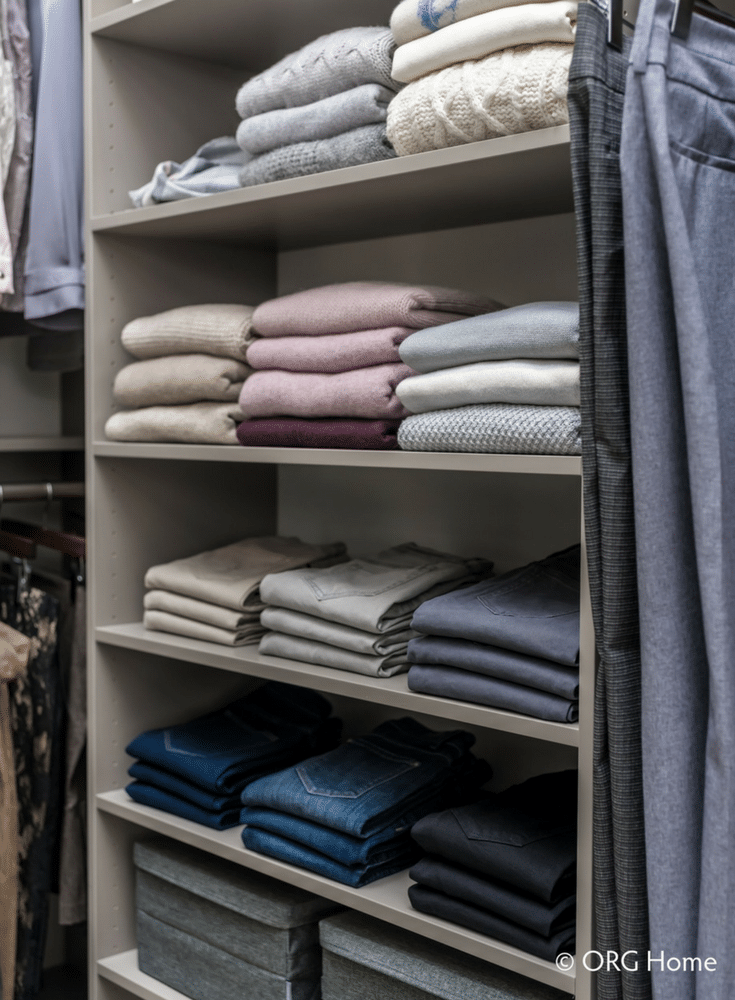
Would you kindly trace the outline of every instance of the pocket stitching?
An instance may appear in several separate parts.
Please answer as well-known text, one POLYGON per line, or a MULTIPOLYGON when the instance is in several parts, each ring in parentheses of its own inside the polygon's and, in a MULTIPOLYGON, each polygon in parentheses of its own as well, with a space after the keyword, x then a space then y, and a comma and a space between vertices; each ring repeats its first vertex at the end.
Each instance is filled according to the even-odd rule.
MULTIPOLYGON (((355 590, 344 589, 335 594, 326 594, 319 586, 318 580, 313 577, 304 576, 305 581, 319 601, 324 601, 350 597, 372 597, 384 594, 418 578, 422 573, 439 568, 440 563, 432 563, 413 568, 405 568, 404 574, 400 579, 389 585, 379 589, 369 590, 362 588, 355 590)), ((387 567, 396 569, 400 567, 387 567)))

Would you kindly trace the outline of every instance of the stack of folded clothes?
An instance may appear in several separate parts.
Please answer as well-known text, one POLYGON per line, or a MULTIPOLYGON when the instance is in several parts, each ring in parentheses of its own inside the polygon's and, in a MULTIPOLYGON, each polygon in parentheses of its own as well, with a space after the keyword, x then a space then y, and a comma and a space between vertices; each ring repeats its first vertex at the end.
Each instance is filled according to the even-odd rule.
POLYGON ((126 789, 132 800, 217 829, 226 829, 240 823, 240 795, 249 782, 336 746, 341 732, 341 720, 330 718, 331 704, 318 693, 278 682, 268 682, 254 692, 221 709, 179 725, 143 732, 126 747, 126 753, 137 759, 128 771, 134 780, 126 789))
POLYGON ((409 336, 400 346, 400 358, 419 374, 402 382, 396 391, 401 403, 415 415, 404 420, 398 431, 398 446, 405 450, 571 455, 581 453, 581 430, 578 347, 579 331, 579 307, 574 302, 540 302, 522 305, 456 322, 436 330, 421 330, 409 336))
POLYGON ((462 730, 434 732, 409 717, 382 723, 371 734, 356 738, 331 751, 249 784, 242 795, 244 829, 241 835, 246 848, 307 869, 347 885, 362 886, 408 867, 418 856, 416 845, 410 838, 410 827, 418 818, 447 805, 477 798, 477 791, 493 774, 488 764, 469 753, 475 737, 462 730))
POLYGON ((410 626, 422 635, 408 643, 408 660, 412 663, 407 680, 409 690, 483 704, 554 722, 574 722, 578 719, 580 595, 580 549, 577 545, 517 570, 434 599, 418 607, 410 626))
POLYGON ((400 86, 391 78, 391 62, 395 47, 390 30, 382 27, 355 27, 340 30, 318 38, 243 84, 236 97, 237 110, 242 120, 235 137, 246 157, 240 173, 240 184, 246 186, 391 158, 396 155, 387 139, 385 122, 387 105, 400 86))
POLYGON ((265 630, 260 623, 260 615, 265 606, 260 594, 261 581, 268 574, 305 567, 329 566, 346 560, 346 551, 343 543, 315 544, 302 543, 299 538, 275 537, 250 537, 227 546, 149 568, 145 576, 144 623, 146 628, 232 646, 258 642, 265 630))
POLYGON ((564 0, 518 4, 517 0, 456 0, 441 5, 431 0, 402 0, 392 13, 391 26, 397 46, 392 71, 394 79, 408 84, 388 106, 387 135, 399 156, 568 123, 566 93, 577 18, 577 3, 564 0))
POLYGON ((138 360, 122 369, 116 377, 113 390, 114 401, 127 409, 114 413, 106 423, 105 434, 111 440, 223 444, 237 444, 236 426, 243 419, 237 399, 250 370, 245 362, 246 349, 251 339, 252 307, 236 304, 196 304, 132 320, 122 330, 122 345, 138 360))
POLYGON ((483 559, 464 559, 408 543, 384 551, 371 558, 351 560, 329 568, 307 568, 272 574, 262 580, 260 591, 262 601, 267 605, 261 616, 261 625, 269 629, 260 642, 259 653, 380 677, 390 676, 408 669, 407 650, 409 640, 418 633, 410 629, 411 615, 421 602, 489 575, 493 564, 483 559))
POLYGON ((242 387, 239 405, 248 419, 237 429, 238 440, 245 446, 296 446, 330 448, 395 449, 399 419, 408 413, 397 397, 396 386, 415 372, 399 357, 399 345, 413 332, 499 308, 497 303, 480 294, 443 288, 363 280, 324 286, 270 300, 256 307, 252 324, 259 337, 247 349, 247 362, 255 370, 242 387))
POLYGON ((575 951, 575 909, 577 772, 572 770, 538 776, 474 803, 423 817, 411 830, 411 836, 427 854, 408 873, 417 884, 407 890, 413 908, 477 931, 548 961, 554 961, 560 953, 575 951))

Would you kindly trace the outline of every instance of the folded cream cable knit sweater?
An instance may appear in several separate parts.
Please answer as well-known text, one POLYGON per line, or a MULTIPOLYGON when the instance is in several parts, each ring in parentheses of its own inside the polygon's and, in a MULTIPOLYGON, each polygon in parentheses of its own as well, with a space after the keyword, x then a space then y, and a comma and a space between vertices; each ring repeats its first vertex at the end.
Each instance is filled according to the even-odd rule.
MULTIPOLYGON (((494 10, 525 4, 529 0, 403 0, 394 9, 390 19, 390 26, 395 42, 401 45, 444 28, 454 23, 494 10)), ((537 0, 537 2, 547 2, 547 0, 537 0)))
POLYGON ((569 119, 566 98, 569 69, 573 48, 571 44, 546 43, 509 48, 480 60, 466 62, 440 70, 410 84, 396 96, 389 106, 387 124, 388 136, 399 156, 441 148, 568 123, 569 119))
POLYGON ((569 0, 555 0, 547 3, 532 3, 491 11, 448 26, 442 30, 417 39, 399 47, 393 59, 393 78, 402 82, 409 82, 448 66, 470 60, 479 59, 501 50, 514 46, 552 42, 573 43, 577 17, 577 3, 569 0))

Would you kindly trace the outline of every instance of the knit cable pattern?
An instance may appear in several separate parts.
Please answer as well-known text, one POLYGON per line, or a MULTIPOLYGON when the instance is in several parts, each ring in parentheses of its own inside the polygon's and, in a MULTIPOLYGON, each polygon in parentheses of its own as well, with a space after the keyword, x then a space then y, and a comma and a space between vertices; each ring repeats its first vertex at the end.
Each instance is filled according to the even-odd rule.
POLYGON ((388 137, 400 156, 568 123, 566 95, 573 45, 562 43, 542 43, 508 48, 482 59, 458 63, 408 84, 389 104, 387 123, 388 137))
POLYGON ((281 108, 299 106, 317 101, 366 83, 378 83, 395 92, 402 86, 391 78, 392 58, 396 47, 389 29, 382 27, 356 27, 344 29, 318 38, 243 84, 236 97, 236 105, 239 116, 243 118, 281 108))

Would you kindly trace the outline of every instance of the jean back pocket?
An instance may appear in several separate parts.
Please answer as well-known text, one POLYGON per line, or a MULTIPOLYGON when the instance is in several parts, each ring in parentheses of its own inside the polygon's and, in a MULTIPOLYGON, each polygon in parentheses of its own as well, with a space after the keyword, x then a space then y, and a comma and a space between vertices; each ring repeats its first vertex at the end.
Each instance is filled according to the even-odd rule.
POLYGON ((326 755, 310 759, 297 766, 296 770, 305 789, 309 794, 333 798, 356 799, 376 788, 392 781, 420 765, 418 761, 394 754, 382 748, 378 748, 360 740, 353 740, 326 755))

